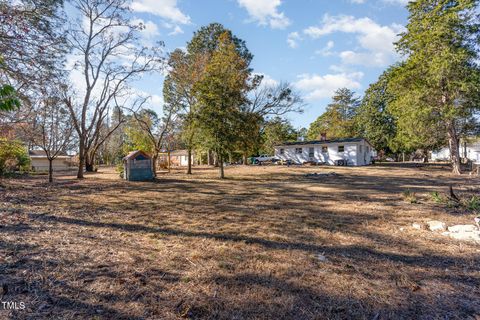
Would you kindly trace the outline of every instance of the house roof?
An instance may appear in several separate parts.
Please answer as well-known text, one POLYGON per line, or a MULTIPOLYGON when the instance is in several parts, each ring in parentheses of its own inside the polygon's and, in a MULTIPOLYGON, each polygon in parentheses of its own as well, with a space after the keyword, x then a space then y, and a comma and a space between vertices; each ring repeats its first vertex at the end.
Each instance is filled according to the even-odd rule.
POLYGON ((138 155, 142 155, 147 158, 149 159, 151 158, 148 154, 143 151, 139 150, 138 150, 130 152, 127 156, 126 155, 123 159, 123 160, 132 159, 136 158, 138 155))
POLYGON ((368 143, 371 147, 371 144, 366 139, 362 138, 344 138, 342 139, 322 140, 302 141, 290 142, 286 142, 282 144, 276 145, 276 147, 283 146, 308 145, 322 144, 339 143, 347 143, 360 142, 364 141, 368 143))
MULTIPOLYGON (((47 156, 45 151, 43 150, 29 150, 29 156, 32 158, 46 158, 47 156)), ((71 158, 72 156, 64 152, 60 152, 57 154, 57 158, 71 158)))
MULTIPOLYGON (((173 156, 188 156, 188 150, 184 149, 179 149, 181 150, 174 150, 170 151, 170 155, 173 156)), ((163 155, 168 155, 168 152, 166 151, 160 153, 163 155)), ((194 154, 193 150, 192 153, 193 154, 194 154)))

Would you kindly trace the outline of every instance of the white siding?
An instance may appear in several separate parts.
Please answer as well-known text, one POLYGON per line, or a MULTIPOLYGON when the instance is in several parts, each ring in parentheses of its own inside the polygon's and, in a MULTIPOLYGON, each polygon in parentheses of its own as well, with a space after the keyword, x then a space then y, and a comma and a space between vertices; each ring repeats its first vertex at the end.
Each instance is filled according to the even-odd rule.
POLYGON ((359 142, 347 142, 343 143, 339 142, 320 144, 314 144, 279 146, 275 147, 275 157, 284 160, 290 160, 297 164, 301 164, 308 161, 323 162, 330 165, 334 165, 336 160, 347 160, 349 165, 358 166, 371 164, 372 149, 370 145, 364 141, 359 142), (313 148, 314 152, 314 157, 309 157, 309 148, 313 148), (327 147, 328 152, 322 152, 322 147, 327 147), (339 151, 339 146, 345 147, 343 152, 339 151), (302 152, 297 154, 296 150, 302 147, 302 152), (362 151, 360 154, 359 149, 361 145, 362 151), (283 148, 283 154, 280 152, 283 148))
MULTIPOLYGON (((48 159, 44 158, 39 158, 31 157, 31 165, 33 170, 39 172, 44 171, 48 171, 49 169, 49 163, 48 159)), ((53 160, 53 170, 56 171, 66 170, 70 169, 70 162, 72 162, 68 159, 62 158, 57 158, 53 160)))
MULTIPOLYGON (((460 149, 460 155, 462 158, 466 156, 469 159, 475 163, 480 164, 480 144, 473 144, 467 145, 467 152, 465 156, 465 152, 463 144, 461 144, 460 149)), ((433 151, 431 155, 431 159, 434 161, 450 161, 450 149, 445 147, 437 151, 433 151)))

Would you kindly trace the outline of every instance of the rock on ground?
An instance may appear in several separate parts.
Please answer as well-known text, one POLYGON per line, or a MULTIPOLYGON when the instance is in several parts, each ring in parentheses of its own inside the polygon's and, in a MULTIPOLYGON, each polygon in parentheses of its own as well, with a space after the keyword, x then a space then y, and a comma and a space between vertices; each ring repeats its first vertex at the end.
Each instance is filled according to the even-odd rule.
POLYGON ((448 231, 451 232, 455 233, 462 232, 471 232, 476 231, 478 230, 476 226, 474 225, 456 225, 454 226, 448 227, 448 231))
POLYGON ((427 224, 430 231, 445 231, 446 229, 446 224, 443 222, 435 220, 431 220, 433 221, 428 221, 427 224))

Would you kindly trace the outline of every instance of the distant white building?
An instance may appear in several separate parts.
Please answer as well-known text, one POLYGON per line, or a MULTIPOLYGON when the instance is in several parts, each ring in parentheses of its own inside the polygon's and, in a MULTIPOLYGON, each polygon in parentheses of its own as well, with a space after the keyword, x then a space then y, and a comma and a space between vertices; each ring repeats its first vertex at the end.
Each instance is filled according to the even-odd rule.
POLYGON ((275 146, 275 157, 285 161, 289 160, 297 164, 302 164, 306 162, 324 163, 330 165, 336 165, 344 163, 350 166, 362 166, 371 164, 374 153, 373 147, 366 139, 360 138, 348 138, 346 139, 308 141, 301 141, 289 143, 285 143, 281 145, 275 146))
MULTIPOLYGON (((49 161, 46 154, 43 150, 29 150, 29 158, 30 156, 32 170, 37 172, 44 171, 49 171, 49 161)), ((55 171, 59 171, 68 170, 72 168, 73 164, 73 156, 68 155, 64 153, 60 153, 52 162, 54 172, 55 171)))
MULTIPOLYGON (((462 142, 460 145, 460 158, 467 158, 476 164, 480 164, 480 141, 475 142, 462 142)), ((448 147, 445 147, 439 150, 431 152, 431 160, 436 161, 450 161, 450 151, 448 147)))

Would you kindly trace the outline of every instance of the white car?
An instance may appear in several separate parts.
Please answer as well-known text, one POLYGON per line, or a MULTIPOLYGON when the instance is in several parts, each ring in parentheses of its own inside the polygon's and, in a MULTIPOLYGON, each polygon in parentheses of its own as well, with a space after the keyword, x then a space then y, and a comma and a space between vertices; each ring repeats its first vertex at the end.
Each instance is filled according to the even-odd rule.
POLYGON ((272 162, 276 160, 276 158, 275 157, 264 154, 254 158, 254 164, 256 164, 264 162, 272 162))

